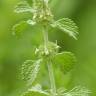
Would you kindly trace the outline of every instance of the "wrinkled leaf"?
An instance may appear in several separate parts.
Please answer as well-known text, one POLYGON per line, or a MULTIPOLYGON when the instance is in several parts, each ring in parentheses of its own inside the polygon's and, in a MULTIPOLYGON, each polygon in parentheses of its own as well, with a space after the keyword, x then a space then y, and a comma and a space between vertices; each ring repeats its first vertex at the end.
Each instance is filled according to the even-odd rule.
POLYGON ((59 66, 62 72, 66 73, 70 71, 74 66, 75 62, 76 64, 76 59, 73 53, 69 52, 64 52, 62 53, 58 53, 58 54, 54 56, 53 61, 56 65, 58 67, 59 66))
POLYGON ((59 94, 56 96, 89 96, 91 92, 89 91, 91 90, 89 90, 84 87, 80 86, 75 86, 77 87, 72 88, 74 89, 68 90, 64 88, 60 88, 57 90, 57 94, 59 94))
POLYGON ((67 92, 63 93, 62 96, 89 96, 91 92, 89 92, 91 91, 85 88, 86 87, 77 86, 67 92))
POLYGON ((34 11, 31 6, 26 2, 28 1, 22 1, 20 2, 19 2, 15 8, 14 12, 19 13, 28 12, 33 13, 34 11))
POLYGON ((63 32, 67 33, 67 34, 75 39, 77 39, 78 31, 78 27, 76 25, 71 19, 68 18, 64 18, 57 21, 54 21, 51 25, 52 27, 56 27, 63 31, 63 32))
POLYGON ((27 82, 27 85, 31 85, 34 81, 36 78, 40 68, 40 64, 42 60, 40 59, 38 60, 29 60, 25 61, 22 65, 21 72, 21 76, 24 81, 27 82))
POLYGON ((16 35, 18 36, 21 32, 22 34, 22 30, 23 31, 27 28, 25 27, 29 27, 27 26, 28 24, 33 26, 34 25, 37 23, 35 22, 34 21, 29 19, 30 20, 22 21, 18 23, 13 26, 12 31, 13 33, 11 34, 16 35))

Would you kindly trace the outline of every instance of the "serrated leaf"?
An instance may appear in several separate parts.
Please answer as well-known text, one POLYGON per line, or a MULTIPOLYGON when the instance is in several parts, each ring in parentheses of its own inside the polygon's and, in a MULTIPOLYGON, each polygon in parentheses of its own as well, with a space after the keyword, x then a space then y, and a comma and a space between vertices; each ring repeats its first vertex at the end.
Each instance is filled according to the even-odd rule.
POLYGON ((67 92, 65 92, 61 95, 64 96, 89 96, 90 92, 91 94, 90 90, 86 89, 85 87, 77 86, 67 92))
POLYGON ((26 21, 22 21, 14 25, 12 29, 12 33, 13 35, 17 35, 17 36, 23 31, 24 31, 27 26, 27 25, 26 21))
POLYGON ((36 84, 36 85, 29 89, 27 89, 29 90, 22 95, 23 96, 48 96, 50 94, 41 88, 43 87, 39 84, 36 84))
POLYGON ((80 86, 75 86, 77 87, 72 88, 74 89, 68 90, 64 88, 61 88, 57 90, 57 96, 90 96, 88 95, 92 92, 84 87, 80 86))
POLYGON ((76 62, 76 59, 73 53, 69 52, 64 52, 62 53, 58 53, 58 54, 54 56, 53 61, 56 65, 58 67, 59 66, 62 72, 63 71, 65 73, 69 72, 74 66, 76 62))
POLYGON ((51 25, 52 27, 56 27, 63 31, 63 32, 67 33, 67 34, 75 39, 77 39, 78 32, 78 28, 74 22, 75 21, 70 20, 72 19, 66 18, 64 18, 57 21, 54 21, 51 25))
POLYGON ((31 85, 34 81, 36 78, 40 68, 40 63, 43 61, 40 59, 38 60, 26 60, 22 65, 21 72, 21 76, 23 80, 28 84, 26 85, 31 85))
POLYGON ((31 6, 26 2, 28 1, 22 1, 20 2, 19 2, 15 8, 14 12, 19 13, 28 12, 33 13, 34 11, 31 6))

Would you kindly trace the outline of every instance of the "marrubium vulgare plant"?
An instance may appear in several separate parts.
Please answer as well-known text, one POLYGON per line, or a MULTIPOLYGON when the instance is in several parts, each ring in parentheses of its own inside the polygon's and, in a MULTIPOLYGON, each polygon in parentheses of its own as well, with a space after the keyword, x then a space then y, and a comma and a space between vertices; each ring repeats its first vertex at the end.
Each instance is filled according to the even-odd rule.
POLYGON ((32 17, 25 21, 21 21, 20 23, 13 26, 12 30, 14 35, 18 34, 18 29, 22 28, 20 26, 25 23, 31 25, 33 28, 33 26, 37 26, 37 28, 38 28, 37 24, 41 26, 41 29, 44 40, 43 41, 38 48, 37 47, 34 53, 36 56, 36 60, 27 60, 23 63, 21 68, 20 69, 21 77, 22 79, 25 83, 25 90, 22 92, 21 92, 19 96, 88 96, 89 92, 90 94, 89 90, 88 90, 84 88, 79 86, 74 88, 70 90, 68 90, 64 88, 59 88, 59 90, 56 86, 55 81, 53 68, 53 64, 60 65, 61 65, 65 74, 71 70, 76 62, 76 58, 73 53, 65 51, 60 53, 59 52, 60 46, 56 45, 58 44, 50 41, 49 42, 48 35, 48 28, 57 28, 63 32, 67 34, 71 37, 72 37, 77 40, 78 31, 78 27, 76 25, 72 20, 68 18, 64 18, 57 20, 54 19, 54 16, 51 11, 49 5, 50 0, 32 0, 32 6, 26 1, 28 0, 23 0, 17 4, 14 11, 17 13, 29 13, 33 16, 32 17), (33 85, 33 84, 36 78, 40 72, 40 66, 42 66, 42 62, 44 64, 46 64, 48 71, 50 82, 50 88, 45 90, 41 87, 43 86, 39 84, 33 85))

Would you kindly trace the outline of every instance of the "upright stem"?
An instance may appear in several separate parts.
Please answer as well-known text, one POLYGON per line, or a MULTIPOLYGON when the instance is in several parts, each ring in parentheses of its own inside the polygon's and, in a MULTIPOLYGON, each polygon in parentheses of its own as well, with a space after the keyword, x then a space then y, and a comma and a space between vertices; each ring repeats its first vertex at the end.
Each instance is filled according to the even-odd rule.
POLYGON ((45 26, 43 26, 43 31, 44 43, 45 48, 47 48, 48 42, 48 36, 47 27, 45 26))
MULTIPOLYGON (((50 81, 51 87, 51 94, 52 96, 56 96, 56 89, 54 76, 53 71, 52 63, 50 59, 48 59, 47 62, 48 69, 50 81)), ((48 48, 48 34, 46 26, 43 27, 43 32, 44 40, 45 52, 47 50, 48 52, 47 46, 48 48)))
POLYGON ((47 65, 48 65, 49 76, 51 85, 51 94, 52 96, 56 96, 56 90, 55 81, 54 77, 52 64, 50 60, 47 65))

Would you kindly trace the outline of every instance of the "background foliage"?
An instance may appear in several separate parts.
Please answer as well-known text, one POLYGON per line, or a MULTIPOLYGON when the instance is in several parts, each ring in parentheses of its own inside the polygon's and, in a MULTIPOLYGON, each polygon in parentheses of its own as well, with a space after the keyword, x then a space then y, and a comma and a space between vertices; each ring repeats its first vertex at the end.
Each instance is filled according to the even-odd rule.
MULTIPOLYGON (((79 39, 80 40, 76 41, 60 31, 61 30, 55 30, 50 29, 49 34, 49 39, 53 41, 57 40, 59 45, 62 47, 61 50, 66 50, 71 51, 76 54, 76 55, 78 59, 78 63, 72 72, 67 75, 62 74, 59 70, 55 72, 57 86, 65 85, 69 90, 72 86, 79 85, 83 85, 92 90, 92 96, 96 96, 96 91, 95 93, 96 85, 96 76, 95 72, 96 68, 96 26, 96 0, 51 0, 50 7, 51 5, 52 10, 55 15, 56 19, 58 19, 64 17, 68 17, 72 19, 78 24, 80 32, 79 39), (59 77, 63 76, 62 77, 62 78, 59 77)), ((7 96, 11 94, 16 89, 20 87, 21 85, 20 81, 18 81, 16 76, 19 66, 27 59, 35 58, 34 57, 33 52, 36 46, 38 46, 41 41, 42 43, 42 35, 40 29, 41 28, 31 28, 30 26, 24 25, 23 30, 20 31, 23 31, 24 29, 24 33, 21 32, 18 37, 13 36, 11 30, 12 26, 16 23, 17 23, 23 19, 26 20, 26 19, 31 16, 28 14, 24 14, 20 15, 13 12, 13 9, 15 5, 19 0, 0 0, 0 96, 7 96)), ((48 82, 46 82, 47 78, 46 74, 43 74, 43 78, 41 78, 42 76, 39 76, 39 82, 43 82, 48 88, 48 82)), ((43 67, 41 71, 46 73, 43 67)), ((31 0, 27 1, 31 4, 31 0)), ((14 95, 15 96, 15 92, 14 95)))

